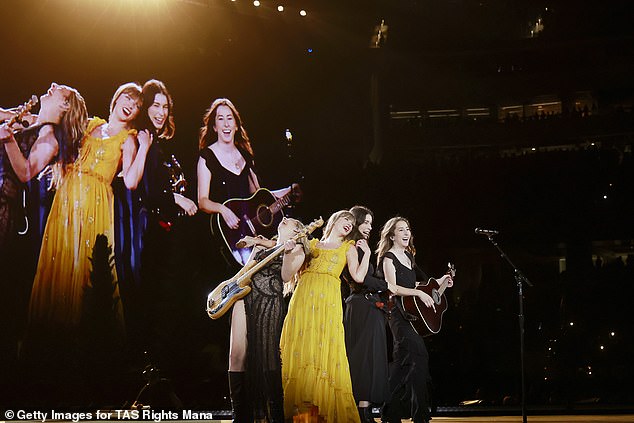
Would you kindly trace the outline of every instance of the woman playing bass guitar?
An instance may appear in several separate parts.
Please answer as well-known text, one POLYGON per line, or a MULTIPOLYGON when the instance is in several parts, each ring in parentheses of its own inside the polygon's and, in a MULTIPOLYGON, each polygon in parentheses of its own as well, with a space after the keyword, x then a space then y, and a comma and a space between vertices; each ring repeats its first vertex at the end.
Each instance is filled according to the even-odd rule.
POLYGON ((250 268, 254 261, 262 261, 284 245, 284 254, 280 254, 251 276, 251 291, 245 298, 234 303, 232 312, 229 363, 229 377, 233 422, 253 422, 254 416, 258 419, 267 418, 269 422, 284 422, 284 416, 280 350, 280 338, 287 307, 283 297, 283 287, 298 271, 309 248, 306 237, 300 237, 297 241, 291 240, 306 230, 303 224, 295 219, 283 218, 278 227, 278 238, 273 248, 266 248, 269 244, 269 240, 261 240, 261 244, 256 244, 245 269, 250 268))

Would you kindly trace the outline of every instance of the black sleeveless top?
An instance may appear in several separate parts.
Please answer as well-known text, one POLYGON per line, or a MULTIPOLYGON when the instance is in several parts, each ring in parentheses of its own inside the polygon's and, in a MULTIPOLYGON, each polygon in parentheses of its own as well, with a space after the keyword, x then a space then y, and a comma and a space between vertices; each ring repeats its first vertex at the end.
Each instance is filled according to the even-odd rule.
POLYGON ((200 155, 205 161, 208 168, 212 175, 209 192, 209 200, 219 203, 222 203, 228 199, 235 198, 246 198, 251 195, 249 183, 251 171, 254 167, 252 157, 246 152, 239 150, 241 154, 245 159, 246 163, 240 174, 237 175, 222 166, 215 154, 210 148, 205 148, 200 151, 200 155))
POLYGON ((390 258, 394 265, 396 272, 396 281, 397 285, 407 288, 415 288, 417 279, 422 282, 427 280, 427 278, 422 271, 416 264, 413 255, 407 251, 405 253, 410 260, 412 268, 408 268, 405 264, 401 263, 397 257, 393 253, 388 251, 384 257, 390 258))
MULTIPOLYGON (((393 253, 388 251, 382 258, 390 258, 394 265, 396 273, 396 281, 397 285, 407 288, 415 288, 417 281, 422 282, 426 282, 428 279, 427 275, 420 268, 416 263, 413 255, 409 251, 405 251, 405 253, 410 260, 412 268, 408 268, 405 264, 401 263, 397 257, 393 253)), ((407 314, 403 308, 401 302, 397 301, 396 303, 399 310, 405 315, 407 314)), ((382 265, 382 259, 381 261, 381 267, 382 265)))

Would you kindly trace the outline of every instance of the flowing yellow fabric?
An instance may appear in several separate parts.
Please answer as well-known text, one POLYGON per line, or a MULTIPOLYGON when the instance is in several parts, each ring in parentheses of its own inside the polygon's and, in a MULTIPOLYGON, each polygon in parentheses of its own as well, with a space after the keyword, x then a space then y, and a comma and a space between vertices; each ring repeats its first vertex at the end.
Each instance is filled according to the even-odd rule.
MULTIPOLYGON (((60 327, 72 328, 77 326, 81 317, 84 288, 90 285, 90 275, 92 250, 97 234, 105 234, 111 247, 114 243, 113 198, 111 183, 118 169, 122 153, 122 145, 132 131, 124 130, 114 136, 106 138, 93 137, 90 132, 107 121, 99 118, 92 118, 83 138, 78 158, 68 169, 55 195, 44 233, 37 269, 30 300, 29 311, 29 319, 31 324, 42 322, 60 327)), ((117 314, 118 321, 123 322, 123 311, 119 300, 117 314)), ((114 295, 119 296, 117 287, 114 295)), ((113 269, 113 276, 116 281, 116 275, 113 269)))
POLYGON ((339 277, 346 263, 346 253, 353 242, 344 242, 338 249, 321 249, 317 247, 317 239, 312 239, 310 245, 310 249, 313 256, 308 266, 302 273, 290 302, 288 313, 284 322, 280 344, 282 357, 282 374, 284 389, 285 414, 287 418, 310 404, 319 406, 319 414, 329 423, 359 422, 359 417, 352 391, 352 387, 345 346, 340 285, 339 277))

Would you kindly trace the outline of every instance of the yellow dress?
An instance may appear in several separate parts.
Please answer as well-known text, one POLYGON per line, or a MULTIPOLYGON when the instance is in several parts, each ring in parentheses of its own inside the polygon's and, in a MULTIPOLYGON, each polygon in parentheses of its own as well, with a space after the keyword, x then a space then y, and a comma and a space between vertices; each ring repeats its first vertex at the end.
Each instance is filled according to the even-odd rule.
MULTIPOLYGON (((113 219, 113 195, 111 183, 119 167, 122 153, 122 145, 132 131, 124 130, 114 136, 103 139, 90 135, 93 130, 107 121, 99 118, 92 118, 83 138, 78 157, 67 171, 55 195, 44 233, 36 274, 30 299, 29 312, 30 323, 36 325, 42 323, 60 328, 72 328, 77 326, 81 317, 84 288, 90 285, 90 276, 92 250, 97 234, 106 234, 110 247, 114 242, 113 219)), ((122 324, 123 316, 120 301, 118 301, 117 318, 122 324)), ((118 287, 114 295, 118 297, 118 287)), ((113 269, 113 276, 116 281, 116 275, 113 269)))
POLYGON ((285 414, 287 418, 302 410, 308 405, 315 405, 319 407, 319 415, 329 422, 337 423, 352 422, 359 422, 359 416, 353 395, 348 362, 345 348, 340 281, 339 277, 346 263, 346 253, 353 242, 344 242, 338 249, 321 249, 317 247, 317 240, 313 239, 309 245, 313 256, 307 268, 301 273, 299 281, 291 299, 288 312, 284 322, 280 344, 282 359, 282 375, 284 391, 285 414))

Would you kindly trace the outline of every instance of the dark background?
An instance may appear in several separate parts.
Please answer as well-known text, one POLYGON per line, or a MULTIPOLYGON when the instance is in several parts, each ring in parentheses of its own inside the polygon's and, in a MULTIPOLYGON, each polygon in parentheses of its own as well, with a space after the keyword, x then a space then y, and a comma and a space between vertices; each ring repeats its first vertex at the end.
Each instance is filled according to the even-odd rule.
MULTIPOLYGON (((165 82, 175 100, 176 148, 194 199, 198 131, 204 111, 216 97, 228 97, 237 105, 251 138, 262 185, 274 189, 301 180, 305 200, 292 211, 306 221, 361 203, 375 211, 375 232, 391 216, 400 214, 410 219, 418 251, 417 260, 431 275, 442 275, 449 259, 457 264, 456 286, 448 293, 450 306, 442 332, 427 340, 435 385, 434 400, 438 406, 457 406, 464 400, 479 400, 481 406, 518 405, 520 388, 517 287, 511 269, 485 237, 473 234, 476 227, 500 229, 499 244, 535 286, 525 289, 527 390, 529 405, 583 410, 590 406, 603 409, 631 408, 634 403, 630 301, 633 291, 634 218, 632 144, 634 140, 633 102, 634 38, 631 2, 492 0, 263 1, 258 9, 248 1, 72 0, 0 2, 2 52, 0 105, 9 108, 45 91, 52 81, 76 87, 86 99, 90 115, 106 117, 111 95, 120 83, 156 78, 165 82), (561 103, 559 112, 545 117, 525 112, 545 98, 561 103), (510 120, 500 108, 513 105, 524 106, 523 115, 510 120), (383 18, 389 29, 372 49, 373 39, 383 18), (468 108, 487 108, 487 115, 474 118, 468 108), (291 147, 283 136, 286 127, 294 133, 291 147), (394 119, 402 111, 416 112, 406 119, 394 119), (538 18, 544 29, 530 35, 538 18), (287 7, 282 14, 276 10, 278 3, 287 7)), ((175 392, 189 408, 228 408, 226 378, 228 319, 213 322, 204 315, 204 297, 218 281, 204 263, 206 251, 192 258, 196 279, 182 284, 192 301, 182 338, 181 369, 173 378, 175 392)), ((60 404, 72 406, 119 404, 134 397, 143 382, 137 361, 100 396, 81 397, 77 383, 59 381, 51 391, 34 391, 39 375, 24 377, 20 370, 3 384, 8 404, 60 404)), ((196 220, 192 247, 202 251, 208 223, 203 215, 196 220)))

